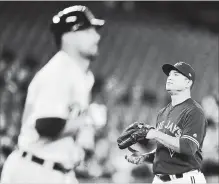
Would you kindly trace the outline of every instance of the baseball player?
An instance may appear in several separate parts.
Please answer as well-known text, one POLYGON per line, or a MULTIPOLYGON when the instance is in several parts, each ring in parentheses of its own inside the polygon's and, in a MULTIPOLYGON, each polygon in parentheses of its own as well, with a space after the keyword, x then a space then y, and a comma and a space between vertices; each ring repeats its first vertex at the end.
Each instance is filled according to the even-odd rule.
POLYGON ((74 184, 78 182, 75 176, 74 169, 80 162, 83 158, 84 153, 81 148, 74 139, 76 133, 81 127, 85 126, 89 119, 89 102, 90 92, 94 82, 94 77, 89 69, 90 59, 97 55, 98 51, 98 43, 101 37, 96 30, 104 25, 104 20, 96 19, 87 7, 78 5, 66 8, 53 17, 51 28, 54 37, 59 50, 39 72, 35 76, 29 85, 22 121, 22 125, 18 141, 18 148, 9 156, 4 165, 1 177, 1 183, 69 183, 74 184))
POLYGON ((153 183, 206 183, 205 177, 200 170, 203 158, 202 157, 202 146, 206 131, 207 122, 201 107, 196 101, 191 98, 191 89, 195 80, 195 72, 189 64, 183 62, 179 62, 174 65, 167 64, 163 65, 162 69, 167 76, 166 87, 167 92, 171 95, 171 102, 159 112, 157 118, 156 129, 150 129, 146 135, 146 139, 154 139, 157 143, 157 149, 149 153, 139 155, 139 152, 135 152, 130 156, 125 157, 130 163, 139 164, 145 162, 153 163, 153 172, 155 175, 153 183))

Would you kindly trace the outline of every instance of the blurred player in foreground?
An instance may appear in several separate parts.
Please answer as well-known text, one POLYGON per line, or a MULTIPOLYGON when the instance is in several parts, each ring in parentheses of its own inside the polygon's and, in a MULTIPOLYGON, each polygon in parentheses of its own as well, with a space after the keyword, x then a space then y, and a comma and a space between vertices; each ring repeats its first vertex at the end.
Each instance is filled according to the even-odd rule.
POLYGON ((89 112, 90 92, 94 82, 94 77, 89 68, 90 63, 98 52, 98 43, 101 37, 96 30, 104 25, 104 21, 94 17, 87 7, 83 6, 72 6, 61 11, 53 17, 53 21, 51 25, 52 32, 59 50, 43 68, 35 75, 28 88, 28 92, 23 115, 21 132, 18 141, 18 148, 9 156, 4 165, 1 177, 1 183, 69 183, 74 184, 78 182, 75 176, 74 168, 83 160, 84 152, 74 139, 78 130, 84 126, 89 126, 85 122, 91 122, 89 112))
POLYGON ((158 113, 156 129, 151 129, 146 136, 146 139, 154 139, 157 143, 157 149, 147 154, 140 154, 137 151, 131 155, 125 158, 130 162, 136 164, 140 164, 146 161, 146 162, 153 163, 153 172, 155 175, 153 183, 207 183, 203 174, 200 170, 203 158, 202 157, 202 147, 206 132, 207 122, 201 107, 195 100, 191 99, 191 89, 195 80, 195 73, 192 67, 186 63, 182 62, 178 62, 174 66, 166 63, 162 68, 165 74, 167 75, 166 88, 171 97, 171 103, 170 103, 158 113))

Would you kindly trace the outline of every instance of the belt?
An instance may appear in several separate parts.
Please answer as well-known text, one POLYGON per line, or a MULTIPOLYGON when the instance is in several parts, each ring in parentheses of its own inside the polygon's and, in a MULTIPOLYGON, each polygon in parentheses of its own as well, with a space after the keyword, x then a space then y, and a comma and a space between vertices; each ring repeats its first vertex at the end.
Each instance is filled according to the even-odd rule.
POLYGON ((183 177, 183 174, 168 175, 166 175, 168 174, 156 174, 156 176, 158 176, 162 181, 167 182, 165 181, 170 181, 174 179, 178 179, 183 177))
MULTIPOLYGON (((31 161, 32 161, 40 165, 42 165, 47 161, 34 155, 30 155, 30 154, 25 151, 22 152, 22 157, 24 158, 29 154, 30 156, 31 161)), ((62 172, 64 174, 65 174, 71 171, 73 169, 67 169, 62 166, 62 164, 55 162, 54 161, 52 168, 53 169, 57 171, 62 172)))
POLYGON ((172 175, 164 174, 156 174, 157 178, 158 176, 162 181, 167 182, 165 181, 170 181, 176 179, 182 178, 184 174, 186 174, 192 172, 197 172, 195 171, 200 172, 200 169, 195 169, 197 170, 192 170, 188 172, 179 174, 172 175))

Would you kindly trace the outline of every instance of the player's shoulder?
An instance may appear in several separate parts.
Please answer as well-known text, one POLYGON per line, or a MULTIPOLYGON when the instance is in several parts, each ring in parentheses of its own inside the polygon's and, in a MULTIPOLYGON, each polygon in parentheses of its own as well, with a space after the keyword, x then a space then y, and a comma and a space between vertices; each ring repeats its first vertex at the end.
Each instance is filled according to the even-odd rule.
POLYGON ((43 66, 39 72, 39 77, 42 76, 45 78, 50 78, 52 77, 59 78, 66 75, 68 72, 66 70, 67 66, 66 68, 63 62, 65 61, 62 62, 62 58, 58 53, 56 54, 43 66))
POLYGON ((49 86, 53 85, 58 87, 59 86, 63 85, 69 80, 65 80, 68 79, 67 74, 64 72, 59 72, 61 71, 60 67, 58 70, 58 67, 54 67, 52 63, 51 65, 51 60, 49 60, 35 75, 30 83, 29 88, 35 87, 36 86, 40 88, 40 86, 45 86, 45 85, 49 86))
POLYGON ((197 114, 204 115, 204 111, 202 107, 196 100, 192 99, 191 98, 188 102, 189 106, 188 104, 188 113, 191 114, 195 114, 193 113, 197 114))

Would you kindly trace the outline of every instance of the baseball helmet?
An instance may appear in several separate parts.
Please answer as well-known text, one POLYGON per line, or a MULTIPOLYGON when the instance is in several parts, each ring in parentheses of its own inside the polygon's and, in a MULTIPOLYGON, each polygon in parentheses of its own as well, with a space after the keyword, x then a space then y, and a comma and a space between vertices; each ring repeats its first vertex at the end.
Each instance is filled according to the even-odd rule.
POLYGON ((90 27, 100 28, 101 27, 104 25, 105 21, 100 19, 96 19, 90 10, 85 6, 79 5, 74 5, 76 6, 71 6, 61 11, 53 17, 51 27, 50 27, 52 32, 55 34, 61 34, 65 32, 72 31, 76 31, 86 29, 90 27))

